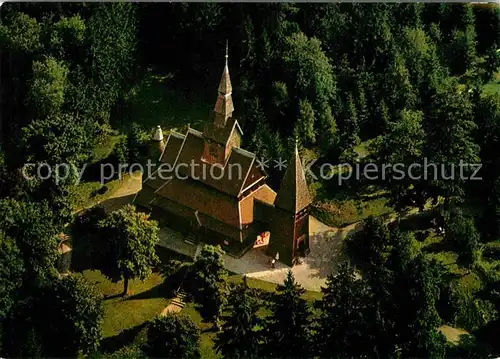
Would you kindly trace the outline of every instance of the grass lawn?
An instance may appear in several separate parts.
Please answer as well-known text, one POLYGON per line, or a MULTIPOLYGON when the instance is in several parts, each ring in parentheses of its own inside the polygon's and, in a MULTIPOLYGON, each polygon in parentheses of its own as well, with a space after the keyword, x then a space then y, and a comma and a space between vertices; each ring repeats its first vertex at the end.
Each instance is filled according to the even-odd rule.
MULTIPOLYGON (((276 285, 277 284, 261 280, 255 278, 247 277, 247 283, 249 288, 255 288, 270 292, 276 292, 276 285)), ((322 295, 320 292, 312 291, 306 291, 303 296, 303 298, 310 302, 321 299, 322 295)), ((231 275, 228 279, 230 283, 239 284, 243 284, 243 279, 242 275, 231 275)))
POLYGON ((488 83, 483 86, 483 89, 485 93, 497 94, 500 95, 500 72, 497 72, 494 76, 492 80, 488 83))
POLYGON ((221 358, 221 355, 217 354, 213 346, 214 346, 215 332, 211 331, 213 324, 211 323, 206 323, 196 308, 195 303, 189 303, 182 309, 181 313, 187 316, 200 328, 201 332, 200 348, 201 354, 201 358, 206 359, 221 358))
MULTIPOLYGON (((166 292, 162 284, 163 280, 159 273, 153 273, 146 281, 134 280, 129 283, 129 292, 127 297, 121 297, 123 282, 114 283, 105 278, 98 270, 86 270, 75 275, 81 275, 91 283, 95 284, 100 292, 104 295, 104 320, 102 328, 103 333, 102 350, 106 352, 113 352, 125 346, 144 344, 146 340, 146 331, 144 324, 155 317, 169 304, 170 300, 166 298, 166 292)), ((221 358, 213 349, 215 334, 212 330, 212 323, 205 322, 196 307, 195 303, 187 303, 180 313, 189 317, 201 330, 201 339, 200 346, 202 358, 221 358)), ((247 282, 250 288, 256 288, 271 292, 274 292, 276 288, 275 284, 252 278, 247 278, 247 282)), ((306 291, 303 297, 311 303, 316 300, 321 298, 321 293, 306 291)), ((242 275, 231 275, 228 282, 237 284, 242 283, 242 275)), ((258 314, 264 316, 269 313, 263 308, 258 314)))
POLYGON ((380 139, 379 137, 376 137, 362 142, 358 145, 354 147, 354 151, 356 152, 360 159, 366 157, 371 154, 373 150, 372 146, 376 143, 376 141, 380 139))
POLYGON ((158 273, 153 273, 146 281, 134 280, 130 281, 129 286, 129 293, 127 297, 118 296, 123 292, 123 282, 114 283, 105 278, 99 271, 91 270, 87 270, 80 274, 85 277, 88 281, 95 284, 100 292, 106 297, 110 297, 104 300, 104 309, 103 338, 107 338, 116 336, 124 330, 136 327, 153 318, 157 315, 168 305, 169 301, 163 294, 161 286, 163 280, 158 273))
POLYGON ((381 197, 361 199, 335 200, 322 200, 314 204, 311 210, 312 215, 329 226, 340 227, 348 225, 365 219, 371 216, 377 217, 383 215, 389 214, 393 212, 393 208, 388 205, 388 199, 382 195, 381 197))
POLYGON ((125 174, 122 178, 111 181, 105 184, 107 191, 101 194, 97 193, 97 191, 104 187, 100 182, 82 182, 77 185, 71 187, 68 196, 69 202, 74 212, 78 212, 84 209, 90 208, 108 199, 113 196, 127 178, 128 174, 125 174))
MULTIPOLYGON (((183 95, 171 85, 173 76, 166 74, 154 74, 150 69, 144 77, 129 93, 126 100, 126 112, 128 117, 116 125, 121 130, 126 133, 133 121, 147 128, 155 128, 158 124, 164 129, 168 129, 179 128, 189 123, 191 127, 201 130, 203 124, 208 118, 211 108, 215 102, 215 97, 213 103, 209 103, 203 99, 183 95)), ((217 94, 214 89, 214 96, 217 94)))
POLYGON ((123 135, 108 135, 104 140, 100 142, 94 147, 90 161, 90 163, 96 163, 105 159, 111 154, 115 145, 123 135))

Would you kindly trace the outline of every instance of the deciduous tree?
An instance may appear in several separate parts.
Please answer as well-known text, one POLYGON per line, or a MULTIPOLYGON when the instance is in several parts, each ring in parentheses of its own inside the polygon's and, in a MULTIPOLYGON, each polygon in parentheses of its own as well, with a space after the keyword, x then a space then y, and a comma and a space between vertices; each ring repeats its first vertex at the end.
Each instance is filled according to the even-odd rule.
MULTIPOLYGON (((14 240, 8 237, 0 229, 0 291, 2 294, 0 297, 0 320, 4 319, 16 302, 16 294, 22 283, 20 279, 22 278, 24 269, 21 254, 14 240)), ((0 337, 0 344, 1 342, 1 335, 0 337)))
POLYGON ((155 246, 159 239, 158 235, 159 229, 156 221, 150 220, 147 214, 136 211, 135 207, 131 205, 127 205, 121 209, 110 213, 107 217, 99 222, 99 226, 101 229, 101 240, 103 243, 103 256, 105 259, 101 265, 101 271, 109 278, 114 281, 124 280, 124 288, 123 295, 127 293, 129 280, 135 278, 143 280, 147 279, 151 273, 154 266, 158 264, 159 260, 155 252, 155 246))
POLYGON ((79 353, 86 354, 92 353, 98 349, 101 337, 101 326, 103 317, 102 296, 98 291, 81 276, 68 276, 42 285, 37 291, 36 296, 30 297, 18 302, 6 328, 6 352, 8 356, 17 357, 24 354, 31 356, 36 355, 38 351, 42 357, 76 357, 79 353))
POLYGON ((219 246, 216 247, 208 245, 204 245, 198 258, 193 265, 191 270, 193 282, 192 283, 194 293, 198 302, 202 304, 205 316, 212 320, 218 327, 218 322, 222 314, 222 309, 227 300, 226 296, 228 292, 227 276, 229 275, 224 267, 223 252, 219 246))
POLYGON ((26 281, 43 281, 49 279, 55 272, 55 263, 58 257, 56 249, 58 244, 59 224, 53 214, 45 203, 34 203, 11 200, 0 200, 0 229, 4 231, 5 235, 13 239, 21 254, 25 269, 23 279, 26 281))

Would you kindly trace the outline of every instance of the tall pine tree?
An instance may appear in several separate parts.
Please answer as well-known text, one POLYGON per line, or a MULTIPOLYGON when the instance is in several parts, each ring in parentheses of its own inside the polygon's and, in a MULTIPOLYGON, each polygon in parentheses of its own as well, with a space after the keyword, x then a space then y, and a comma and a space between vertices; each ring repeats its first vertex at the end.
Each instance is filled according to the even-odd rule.
POLYGON ((310 356, 310 311, 306 300, 301 297, 305 290, 297 283, 291 271, 288 271, 284 284, 277 286, 277 293, 274 301, 270 303, 270 309, 271 313, 270 317, 266 318, 265 329, 265 333, 267 340, 264 350, 264 355, 275 358, 306 357, 310 356))
POLYGON ((224 318, 224 323, 222 327, 222 331, 217 334, 216 343, 217 351, 227 358, 257 358, 260 342, 260 333, 258 329, 259 319, 256 314, 259 308, 254 298, 249 295, 247 286, 240 285, 232 290, 228 300, 228 314, 224 318))

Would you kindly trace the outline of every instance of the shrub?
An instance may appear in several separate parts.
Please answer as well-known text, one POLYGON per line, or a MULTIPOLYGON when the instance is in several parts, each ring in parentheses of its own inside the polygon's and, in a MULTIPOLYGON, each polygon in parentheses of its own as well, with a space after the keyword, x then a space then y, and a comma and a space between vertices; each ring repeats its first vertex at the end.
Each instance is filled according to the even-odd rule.
POLYGON ((129 163, 136 163, 145 164, 149 157, 149 144, 151 137, 149 133, 145 131, 137 124, 133 122, 132 126, 132 130, 130 134, 127 138, 128 156, 129 163))
POLYGON ((112 163, 117 167, 114 168, 118 168, 118 165, 128 163, 129 159, 129 151, 127 137, 125 136, 121 136, 115 145, 112 152, 110 156, 111 158, 112 163))
POLYGON ((461 287, 452 283, 449 289, 448 296, 449 300, 448 301, 451 311, 447 314, 451 314, 451 317, 445 319, 451 320, 454 325, 467 330, 475 330, 483 326, 496 318, 497 312, 494 304, 488 300, 480 299, 475 296, 475 292, 461 287))
POLYGON ((147 343, 145 350, 148 355, 152 357, 171 358, 200 358, 199 346, 200 334, 198 327, 186 316, 172 313, 168 313, 167 315, 156 318, 148 324, 147 343))

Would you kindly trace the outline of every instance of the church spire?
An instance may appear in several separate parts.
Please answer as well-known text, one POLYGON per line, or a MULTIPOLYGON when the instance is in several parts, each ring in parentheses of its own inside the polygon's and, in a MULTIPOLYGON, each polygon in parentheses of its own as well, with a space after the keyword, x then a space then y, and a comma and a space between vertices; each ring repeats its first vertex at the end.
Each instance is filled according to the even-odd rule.
POLYGON ((222 76, 219 86, 218 91, 218 95, 214 110, 215 115, 214 122, 216 126, 221 127, 225 127, 227 120, 231 117, 234 110, 234 106, 232 100, 232 89, 229 72, 228 65, 228 43, 226 39, 225 60, 225 65, 222 76))
POLYGON ((288 165, 275 201, 275 205, 280 208, 295 214, 299 212, 308 206, 312 202, 306 180, 304 171, 298 151, 298 142, 296 138, 295 143, 295 149, 292 157, 288 165))

